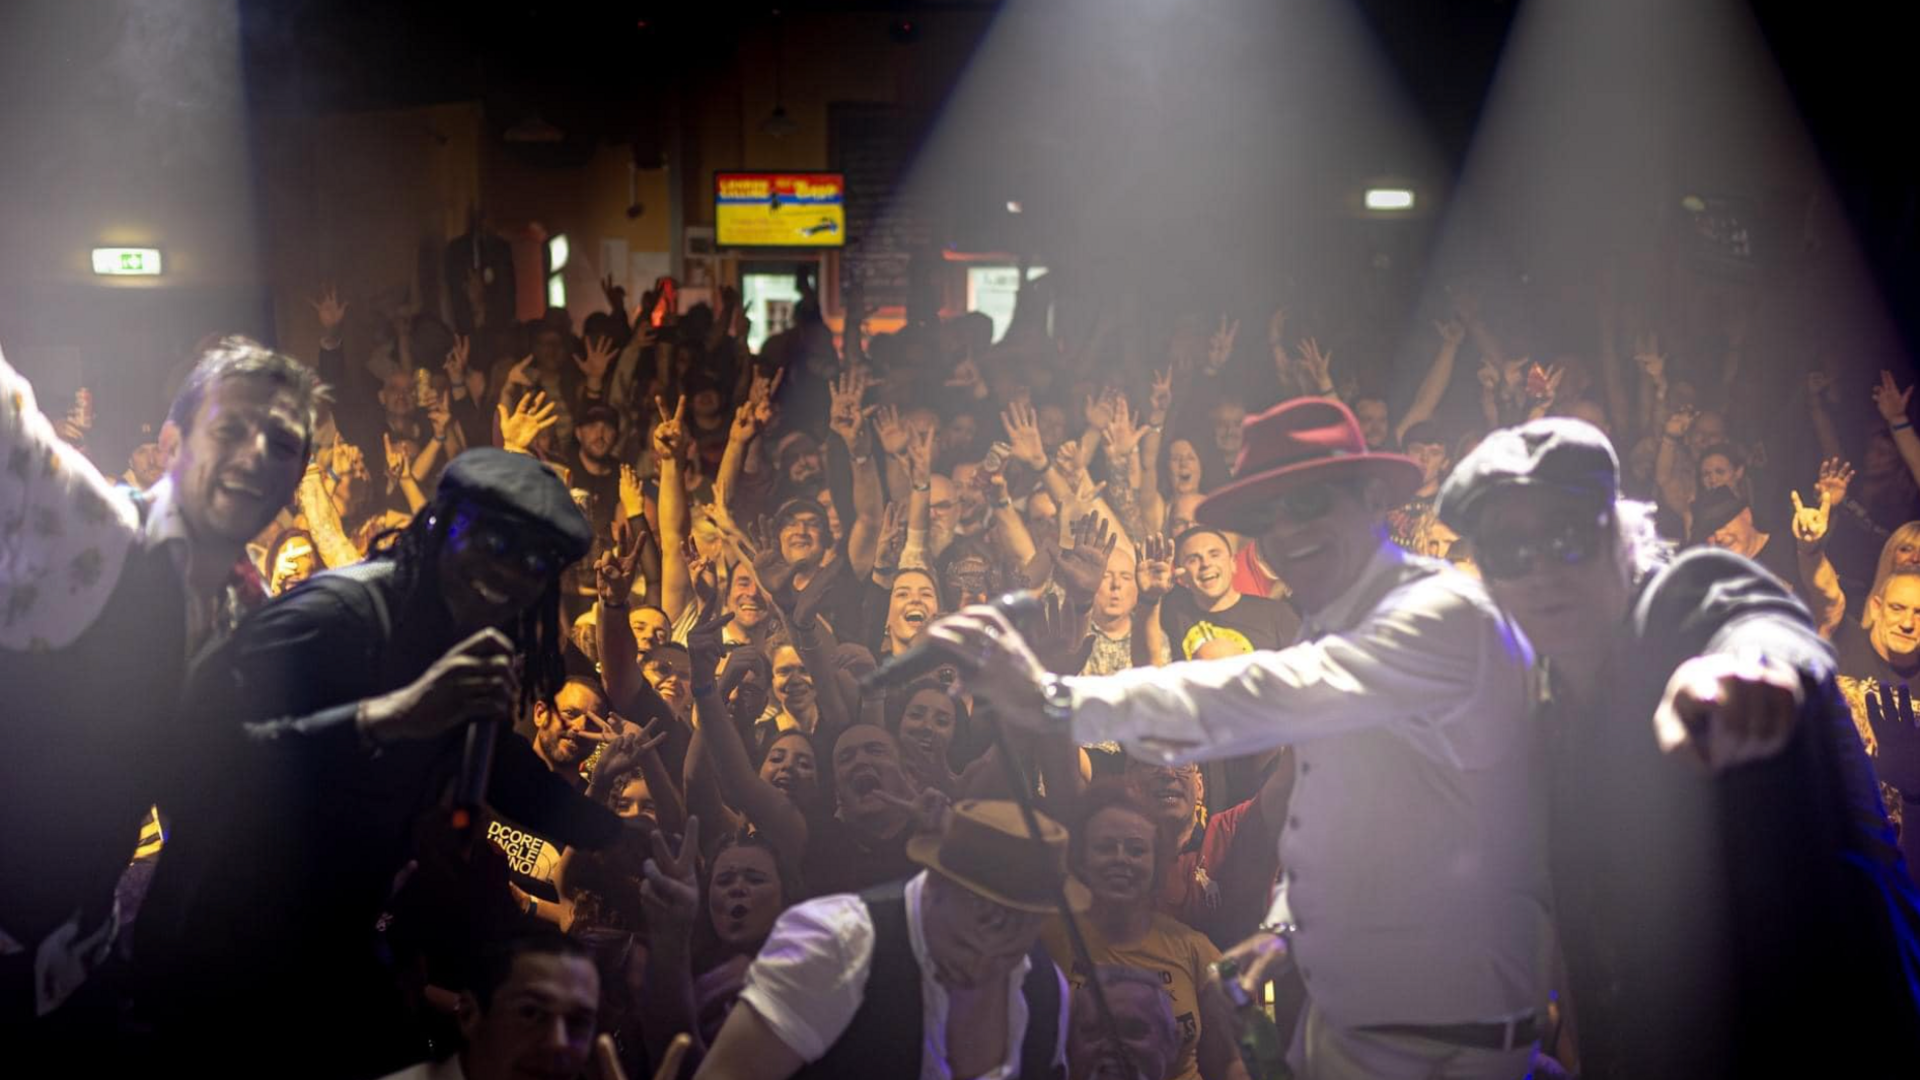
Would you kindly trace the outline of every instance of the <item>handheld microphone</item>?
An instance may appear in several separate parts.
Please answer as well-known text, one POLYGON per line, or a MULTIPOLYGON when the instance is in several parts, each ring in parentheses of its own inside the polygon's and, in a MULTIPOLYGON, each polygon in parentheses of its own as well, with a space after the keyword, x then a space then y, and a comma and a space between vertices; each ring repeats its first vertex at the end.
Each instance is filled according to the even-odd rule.
MULTIPOLYGON (((970 658, 958 656, 942 643, 924 637, 903 652, 889 656, 859 681, 858 686, 862 692, 893 687, 910 682, 950 663, 965 668, 973 666, 970 658)), ((1017 590, 1006 593, 991 601, 991 605, 1024 633, 1024 628, 1042 612, 1041 601, 1035 593, 1027 590, 1017 590)))
POLYGON ((495 744, 499 736, 502 720, 471 721, 467 728, 459 773, 454 790, 451 820, 455 829, 466 830, 477 820, 484 804, 489 783, 495 744))

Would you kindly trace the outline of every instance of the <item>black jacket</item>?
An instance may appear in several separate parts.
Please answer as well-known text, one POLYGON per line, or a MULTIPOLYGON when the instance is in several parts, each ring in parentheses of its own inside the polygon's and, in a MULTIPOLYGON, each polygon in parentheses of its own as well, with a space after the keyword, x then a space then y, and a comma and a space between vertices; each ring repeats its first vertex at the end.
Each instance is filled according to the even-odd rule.
MULTIPOLYGON (((436 804, 459 768, 464 729, 431 740, 367 749, 353 726, 358 701, 410 683, 457 641, 440 604, 430 594, 408 610, 398 594, 391 561, 323 573, 257 611, 191 677, 188 720, 173 750, 181 759, 167 774, 184 780, 161 798, 173 825, 137 928, 136 957, 160 1012, 184 998, 192 1016, 223 1024, 233 1021, 215 1001, 244 1012, 266 1001, 283 1024, 293 1003, 313 1011, 297 1019, 316 1033, 392 994, 376 950, 375 923, 411 854, 415 821, 436 804)), ((560 844, 597 848, 611 844, 620 832, 619 820, 551 774, 524 738, 504 731, 495 752, 489 802, 505 817, 560 844)))
POLYGON ((1757 565, 1721 550, 1688 551, 1643 585, 1602 680, 1600 698, 1578 711, 1548 703, 1556 920, 1567 965, 1584 1076, 1646 1078, 1782 1075, 1920 1075, 1920 957, 1914 896, 1879 799, 1868 759, 1832 677, 1833 658, 1801 605, 1757 565), (1790 746, 1775 757, 1710 776, 1660 756, 1650 722, 1672 672, 1691 657, 1750 649, 1790 664, 1800 672, 1806 704, 1790 746))

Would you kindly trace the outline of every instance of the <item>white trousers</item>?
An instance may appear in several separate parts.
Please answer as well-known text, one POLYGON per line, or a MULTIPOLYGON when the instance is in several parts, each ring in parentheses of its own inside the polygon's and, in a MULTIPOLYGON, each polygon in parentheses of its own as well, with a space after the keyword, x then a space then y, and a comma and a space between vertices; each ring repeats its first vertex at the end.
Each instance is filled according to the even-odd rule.
POLYGON ((1326 1021, 1318 1009, 1309 1003, 1294 1049, 1294 1064, 1299 1080, 1520 1080, 1529 1073, 1537 1047, 1527 1046, 1508 1051, 1462 1047, 1413 1036, 1337 1028, 1326 1021))

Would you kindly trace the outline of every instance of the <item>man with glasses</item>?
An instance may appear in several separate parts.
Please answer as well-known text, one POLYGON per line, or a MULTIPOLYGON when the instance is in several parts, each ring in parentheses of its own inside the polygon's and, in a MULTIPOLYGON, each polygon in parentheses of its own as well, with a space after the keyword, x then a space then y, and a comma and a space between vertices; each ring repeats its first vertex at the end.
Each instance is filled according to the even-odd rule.
POLYGON ((1849 712, 1833 682, 1833 659, 1803 607, 1764 568, 1725 549, 1694 549, 1666 564, 1647 506, 1617 500, 1618 462, 1603 434, 1581 421, 1553 418, 1495 432, 1462 461, 1441 492, 1440 517, 1469 541, 1492 596, 1516 619, 1543 658, 1545 729, 1551 778, 1550 843, 1558 933, 1567 967, 1583 1077, 1920 1074, 1920 955, 1914 932, 1915 901, 1849 712))
POLYGON ((455 458, 411 526, 378 542, 367 562, 322 573, 258 610, 194 673, 187 716, 173 747, 180 760, 161 773, 188 779, 162 798, 175 822, 137 928, 136 957, 166 1052, 187 1056, 215 1044, 273 1056, 279 1075, 374 1076, 417 1058, 418 1041, 373 930, 410 859, 433 866, 436 855, 413 844, 417 820, 431 815, 461 768, 467 729, 475 721, 493 721, 497 735, 487 803, 516 825, 567 845, 599 849, 619 838, 621 821, 554 774, 509 724, 537 698, 550 701, 565 681, 559 608, 559 574, 588 549, 590 528, 560 480, 531 457, 480 447, 455 458))
POLYGON ((1527 647, 1476 581, 1444 564, 1410 555, 1389 541, 1385 516, 1419 487, 1422 470, 1407 457, 1369 452, 1354 416, 1339 402, 1313 397, 1286 402, 1247 421, 1233 481, 1207 497, 1196 513, 1203 523, 1253 536, 1307 618, 1298 642, 1288 648, 1091 678, 1049 676, 1005 620, 989 608, 969 608, 926 631, 963 660, 967 688, 995 705, 1004 721, 1088 744, 1116 739, 1136 758, 1170 764, 1294 747, 1294 784, 1279 846, 1282 880, 1266 929, 1232 951, 1253 999, 1288 959, 1297 964, 1310 1001, 1295 1056, 1305 1078, 1457 1076, 1511 1079, 1526 1073, 1546 992, 1548 889, 1540 812, 1545 795, 1529 708, 1527 647))

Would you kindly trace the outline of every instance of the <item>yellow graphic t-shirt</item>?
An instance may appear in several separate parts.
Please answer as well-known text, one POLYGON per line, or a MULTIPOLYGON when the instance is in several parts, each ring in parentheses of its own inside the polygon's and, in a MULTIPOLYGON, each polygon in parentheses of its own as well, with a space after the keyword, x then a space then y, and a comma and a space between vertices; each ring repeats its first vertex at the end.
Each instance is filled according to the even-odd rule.
MULTIPOLYGON (((1118 946, 1108 944, 1090 922, 1081 918, 1080 926, 1094 964, 1141 968, 1158 974, 1169 1000, 1181 1044, 1171 1080, 1198 1080, 1197 1047, 1201 1027, 1198 990, 1206 978, 1207 967, 1221 956, 1218 950, 1205 936, 1174 919, 1156 913, 1149 931, 1137 941, 1118 946)), ((1057 915, 1050 918, 1042 932, 1042 940, 1050 956, 1067 974, 1072 988, 1079 989, 1091 974, 1075 964, 1063 919, 1057 915)))

